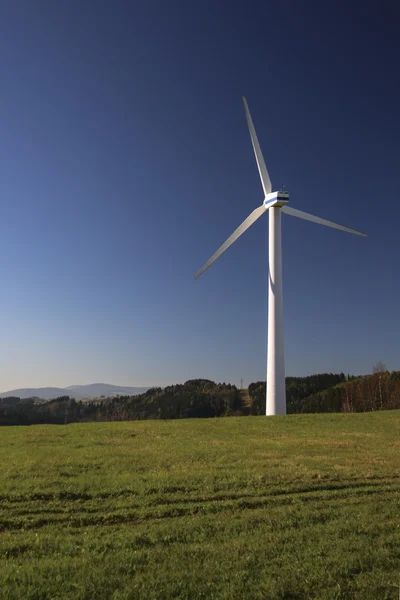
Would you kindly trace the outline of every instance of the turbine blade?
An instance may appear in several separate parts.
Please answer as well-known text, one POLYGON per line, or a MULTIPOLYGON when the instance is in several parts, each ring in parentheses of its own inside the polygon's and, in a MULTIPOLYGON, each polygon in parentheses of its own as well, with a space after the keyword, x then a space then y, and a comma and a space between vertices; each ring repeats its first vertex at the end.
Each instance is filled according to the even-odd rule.
POLYGON ((195 280, 210 266, 247 230, 268 208, 263 205, 254 210, 245 220, 231 235, 221 246, 195 275, 195 280))
POLYGON ((282 212, 295 217, 306 220, 340 230, 362 236, 367 236, 367 234, 354 229, 343 226, 310 214, 293 208, 286 205, 281 208, 282 212))
POLYGON ((255 129, 253 123, 249 109, 247 103, 246 98, 243 96, 242 98, 249 130, 254 152, 260 176, 265 196, 272 191, 272 187, 271 182, 264 160, 255 129))

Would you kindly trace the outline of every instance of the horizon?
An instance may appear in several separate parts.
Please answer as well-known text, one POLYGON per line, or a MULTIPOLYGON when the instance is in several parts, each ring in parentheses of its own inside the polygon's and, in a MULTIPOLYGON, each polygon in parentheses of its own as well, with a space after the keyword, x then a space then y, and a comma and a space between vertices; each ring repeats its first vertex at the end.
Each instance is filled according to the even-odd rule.
POLYGON ((240 97, 246 96, 274 190, 285 184, 290 193, 290 206, 368 233, 366 239, 283 216, 282 223, 285 351, 287 376, 307 376, 321 372, 369 373, 379 359, 392 371, 400 368, 400 349, 397 330, 400 283, 395 275, 400 213, 398 197, 399 115, 400 85, 394 76, 400 57, 396 26, 400 13, 398 6, 312 6, 255 2, 250 12, 247 7, 196 4, 185 10, 160 3, 155 23, 153 7, 89 2, 57 5, 45 0, 38 7, 11 4, 0 8, 1 50, 6 59, 1 66, 3 89, 0 189, 4 207, 0 268, 4 292, 0 298, 0 388, 6 390, 59 386, 58 381, 152 381, 152 387, 202 378, 218 381, 264 381, 266 372, 268 216, 261 217, 198 282, 193 279, 200 266, 264 199, 240 97))
MULTIPOLYGON (((129 387, 138 388, 145 388, 150 389, 158 387, 163 389, 170 386, 182 384, 194 379, 205 380, 209 378, 199 376, 195 378, 172 382, 164 384, 155 384, 149 385, 110 383, 97 381, 85 384, 79 383, 64 385, 49 385, 25 386, 11 389, 0 390, 0 394, 17 390, 38 389, 51 389, 49 388, 65 389, 77 387, 85 387, 97 385, 101 385, 125 388, 129 387)), ((371 367, 371 371, 366 373, 359 373, 335 372, 331 371, 310 373, 303 375, 296 375, 286 374, 284 378, 303 378, 326 374, 344 374, 345 376, 358 377, 363 377, 374 373, 371 367)), ((236 386, 240 390, 240 379, 239 384, 228 380, 217 379, 215 380, 210 380, 218 384, 219 383, 225 383, 236 386)), ((265 377, 264 379, 250 381, 245 385, 243 389, 247 388, 251 384, 266 381, 265 377)), ((389 368, 388 372, 392 372, 389 368)), ((246 383, 243 379, 244 384, 246 383)))

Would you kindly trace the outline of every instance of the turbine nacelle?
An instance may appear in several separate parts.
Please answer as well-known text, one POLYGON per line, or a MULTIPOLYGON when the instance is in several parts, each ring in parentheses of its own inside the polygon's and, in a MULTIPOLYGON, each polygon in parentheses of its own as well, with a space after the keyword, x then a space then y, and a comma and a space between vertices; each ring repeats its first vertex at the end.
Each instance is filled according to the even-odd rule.
POLYGON ((273 192, 266 195, 263 204, 266 209, 273 207, 281 207, 287 204, 289 200, 289 193, 286 191, 279 191, 277 192, 273 192))

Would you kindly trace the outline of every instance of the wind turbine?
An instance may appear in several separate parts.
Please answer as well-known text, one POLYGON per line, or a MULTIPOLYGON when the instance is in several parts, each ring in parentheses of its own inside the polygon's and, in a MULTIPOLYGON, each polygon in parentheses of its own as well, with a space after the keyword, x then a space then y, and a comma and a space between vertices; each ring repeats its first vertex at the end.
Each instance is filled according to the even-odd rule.
POLYGON ((269 209, 268 300, 268 329, 267 362, 266 407, 266 416, 286 414, 283 320, 282 268, 281 217, 282 213, 340 230, 362 236, 367 236, 363 233, 287 206, 290 197, 287 191, 272 192, 272 186, 255 130, 246 99, 242 97, 252 144, 265 197, 262 205, 254 210, 211 257, 195 275, 195 280, 209 267, 260 217, 269 209))

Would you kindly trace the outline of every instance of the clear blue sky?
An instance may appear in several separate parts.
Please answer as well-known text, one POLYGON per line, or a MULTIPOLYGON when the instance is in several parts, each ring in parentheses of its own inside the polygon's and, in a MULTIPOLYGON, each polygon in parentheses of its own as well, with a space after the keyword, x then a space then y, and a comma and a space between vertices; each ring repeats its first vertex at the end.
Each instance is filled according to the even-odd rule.
POLYGON ((0 68, 1 82, 0 187, 1 209, 0 268, 2 287, 0 298, 0 391, 23 386, 65 385, 98 381, 136 385, 168 384, 198 377, 244 384, 265 378, 266 328, 267 217, 260 220, 197 282, 192 275, 263 198, 240 97, 246 94, 275 189, 285 185, 290 192, 292 206, 370 233, 368 238, 360 238, 285 216, 283 224, 285 345, 287 375, 304 375, 323 371, 365 373, 380 359, 392 370, 400 369, 399 186, 400 103, 398 23, 400 10, 396 2, 206 2, 40 1, 32 3, 7 0, 0 7, 0 68))

